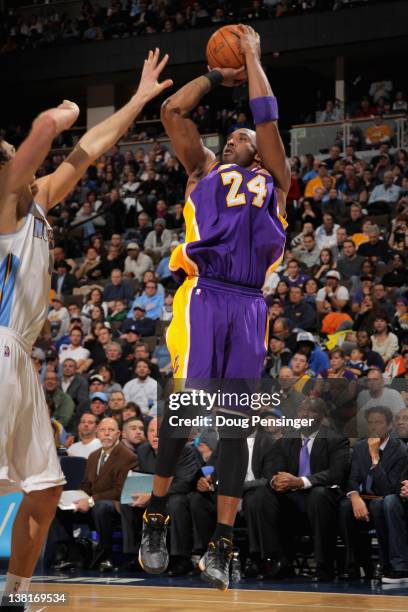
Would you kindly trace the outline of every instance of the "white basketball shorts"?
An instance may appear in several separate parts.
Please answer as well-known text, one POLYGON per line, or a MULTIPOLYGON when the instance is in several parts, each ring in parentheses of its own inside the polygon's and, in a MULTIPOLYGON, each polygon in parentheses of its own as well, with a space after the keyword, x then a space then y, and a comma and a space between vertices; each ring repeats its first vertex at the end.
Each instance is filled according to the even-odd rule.
POLYGON ((22 339, 10 329, 1 327, 0 332, 0 494, 22 491, 27 493, 65 484, 65 479, 61 469, 57 454, 48 410, 38 374, 22 339))

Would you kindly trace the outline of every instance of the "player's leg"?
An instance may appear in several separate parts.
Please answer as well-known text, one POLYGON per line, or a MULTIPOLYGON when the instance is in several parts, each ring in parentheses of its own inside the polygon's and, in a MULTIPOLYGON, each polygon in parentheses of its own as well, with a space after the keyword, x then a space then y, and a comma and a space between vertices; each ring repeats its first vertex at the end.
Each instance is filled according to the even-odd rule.
POLYGON ((16 516, 13 526, 11 548, 11 555, 9 563, 9 574, 26 578, 30 578, 33 573, 50 526, 55 514, 56 509, 62 490, 61 485, 40 491, 34 491, 25 495, 16 516))
MULTIPOLYGON (((15 418, 13 425, 13 430, 10 434, 12 441, 7 454, 8 470, 8 477, 11 483, 19 487, 25 494, 13 525, 11 554, 5 592, 28 590, 32 575, 53 518, 60 494, 65 481, 59 464, 45 398, 36 372, 29 356, 20 352, 18 372, 24 374, 20 379, 20 384, 14 400, 15 418)), ((12 354, 20 349, 12 347, 12 354)))
MULTIPOLYGON (((218 449, 217 468, 218 480, 217 525, 206 553, 200 562, 203 578, 222 590, 227 590, 229 582, 229 566, 232 555, 233 545, 232 541, 233 527, 242 493, 248 465, 248 449, 246 437, 252 432, 252 427, 244 428, 238 426, 233 428, 229 427, 219 429, 220 440, 218 449)), ((228 308, 230 324, 227 350, 223 375, 229 387, 227 391, 251 391, 261 374, 266 347, 267 310, 263 298, 231 290, 228 300, 228 308)), ((247 419, 249 414, 241 413, 241 417, 236 418, 247 419)))
MULTIPOLYGON (((200 288, 198 278, 192 278, 186 280, 176 293, 173 310, 173 318, 167 334, 167 343, 172 360, 176 389, 184 387, 186 380, 194 386, 194 381, 205 381, 218 376, 217 366, 222 363, 223 345, 223 334, 219 332, 220 323, 218 313, 224 311, 218 302, 222 298, 200 288)), ((139 553, 139 562, 146 571, 153 573, 162 573, 166 569, 169 558, 165 543, 169 516, 167 510, 167 494, 175 473, 178 460, 189 436, 190 428, 170 424, 171 417, 190 418, 199 413, 200 406, 182 405, 176 411, 167 410, 160 427, 158 452, 152 494, 144 515, 142 541, 139 553)))

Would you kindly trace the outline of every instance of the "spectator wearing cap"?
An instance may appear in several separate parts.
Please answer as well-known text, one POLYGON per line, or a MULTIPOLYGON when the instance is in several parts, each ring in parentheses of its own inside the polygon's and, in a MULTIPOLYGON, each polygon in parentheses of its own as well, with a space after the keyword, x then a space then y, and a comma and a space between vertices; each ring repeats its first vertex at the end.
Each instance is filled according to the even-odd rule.
POLYGON ((289 293, 289 300, 284 309, 284 315, 290 322, 292 326, 307 331, 315 331, 317 323, 316 316, 316 312, 315 308, 305 301, 302 288, 297 286, 291 286, 289 293))
POLYGON ((391 270, 385 273, 382 279, 382 281, 385 287, 390 290, 394 290, 408 285, 408 271, 406 267, 406 263, 405 258, 402 254, 398 253, 393 253, 391 260, 391 270))
POLYGON ((329 359, 327 353, 323 351, 317 344, 312 334, 308 332, 299 332, 296 337, 295 351, 305 354, 308 359, 308 366, 313 373, 318 374, 329 367, 329 359))
POLYGON ((92 362, 89 350, 83 347, 83 331, 78 327, 72 327, 70 334, 70 345, 62 345, 59 350, 59 361, 61 365, 67 357, 76 361, 78 373, 86 372, 89 368, 92 362))
POLYGON ((144 244, 145 252, 153 257, 157 261, 169 251, 172 240, 172 234, 170 230, 166 229, 166 221, 162 218, 154 219, 153 229, 147 236, 144 244))
POLYGON ((145 289, 141 296, 136 297, 128 313, 128 318, 132 318, 135 308, 140 306, 145 310, 147 318, 155 320, 159 319, 161 314, 164 302, 164 298, 163 294, 159 293, 157 287, 157 283, 153 280, 146 281, 145 289))
POLYGON ((316 240, 313 234, 305 234, 302 241, 300 245, 292 250, 297 259, 309 270, 314 266, 318 264, 319 260, 320 250, 317 245, 316 240))
POLYGON ((130 320, 126 320, 120 338, 122 344, 123 356, 127 363, 133 359, 134 353, 134 349, 136 345, 141 339, 141 335, 138 330, 137 326, 130 320))
POLYGON ((316 302, 317 312, 321 314, 326 314, 330 312, 342 312, 349 300, 349 293, 346 287, 340 285, 340 273, 336 270, 331 270, 327 272, 324 287, 319 290, 316 297, 316 302))
POLYGON ((122 271, 116 268, 112 270, 110 277, 110 282, 105 287, 103 291, 103 301, 107 302, 109 309, 113 310, 116 299, 124 299, 128 304, 133 297, 133 291, 129 282, 123 279, 122 271))
POLYGON ((137 404, 145 415, 153 416, 157 416, 157 405, 160 388, 156 380, 153 379, 150 375, 150 369, 148 361, 144 359, 140 359, 136 362, 134 371, 135 375, 124 387, 123 390, 127 402, 133 402, 137 404))
POLYGON ((337 231, 340 226, 334 222, 334 216, 329 212, 325 212, 323 215, 323 223, 316 229, 315 234, 315 238, 319 249, 326 248, 337 248, 337 231))
POLYGON ((337 270, 339 273, 342 280, 348 280, 360 275, 361 266, 364 260, 362 255, 357 254, 356 245, 352 239, 346 239, 343 243, 342 253, 337 262, 337 270))
POLYGON ((397 336, 391 332, 388 323, 387 314, 383 311, 378 311, 374 321, 374 332, 371 339, 373 350, 377 352, 382 358, 385 364, 393 357, 398 350, 399 345, 397 336))
POLYGON ((76 411, 77 413, 81 413, 86 406, 88 406, 89 400, 88 384, 85 378, 77 373, 78 368, 75 359, 67 357, 62 364, 62 370, 61 387, 64 393, 68 394, 74 402, 76 411))
POLYGON ((126 363, 123 357, 123 352, 120 343, 116 342, 109 342, 105 347, 106 361, 112 370, 114 380, 121 386, 123 386, 128 382, 131 377, 126 363))
POLYGON ((273 333, 270 337, 267 354, 264 365, 264 375, 276 379, 282 367, 283 366, 288 365, 292 354, 290 350, 286 346, 284 340, 273 333))
POLYGON ((385 262, 389 259, 390 250, 387 242, 380 237, 380 231, 378 225, 372 225, 367 228, 368 241, 361 244, 358 248, 358 254, 364 257, 369 258, 373 261, 381 261, 385 262))
POLYGON ((317 189, 324 189, 323 180, 325 177, 329 178, 331 183, 331 187, 335 187, 336 182, 334 177, 330 176, 328 170, 327 166, 325 162, 321 162, 318 168, 318 175, 307 182, 304 195, 306 199, 307 198, 313 197, 317 189))
POLYGON ((136 333, 140 336, 153 336, 155 333, 155 323, 153 319, 146 316, 146 307, 139 303, 133 308, 133 314, 132 318, 127 318, 123 325, 123 329, 126 333, 130 329, 136 333))
POLYGON ((62 337, 67 333, 69 326, 69 322, 70 318, 69 313, 67 309, 63 304, 63 297, 59 294, 55 294, 52 300, 52 307, 48 314, 48 320, 51 325, 51 329, 53 329, 53 325, 56 324, 57 328, 56 334, 52 333, 54 341, 62 337))
POLYGON ((99 391, 97 391, 90 394, 90 412, 94 415, 100 420, 107 416, 108 416, 108 398, 107 394, 99 391))
POLYGON ((73 443, 68 449, 68 456, 79 456, 87 459, 92 452, 99 449, 101 447, 101 443, 97 435, 97 427, 100 420, 94 414, 87 412, 80 417, 78 428, 78 441, 73 443))
POLYGON ((52 274, 51 281, 51 288, 58 294, 66 295, 70 295, 73 293, 73 289, 78 286, 78 282, 74 275, 70 274, 71 267, 64 259, 55 263, 54 268, 56 271, 52 274))
POLYGON ((289 287, 302 287, 304 283, 309 278, 309 275, 301 271, 298 261, 293 259, 288 262, 285 272, 281 277, 281 280, 285 281, 289 287))
POLYGON ((144 273, 148 270, 154 270, 153 260, 146 254, 140 251, 139 245, 135 242, 131 242, 126 246, 127 256, 125 260, 124 275, 127 278, 133 278, 142 283, 144 273))
POLYGON ((81 312, 80 308, 77 303, 73 303, 68 305, 67 309, 68 309, 70 320, 70 322, 76 321, 80 322, 82 328, 85 334, 88 334, 90 330, 91 322, 90 318, 81 312))
POLYGON ((75 409, 75 405, 71 397, 60 388, 57 374, 52 371, 47 371, 44 380, 44 384, 45 396, 52 401, 55 407, 55 411, 53 416, 67 431, 71 431, 72 427, 72 419, 75 409))

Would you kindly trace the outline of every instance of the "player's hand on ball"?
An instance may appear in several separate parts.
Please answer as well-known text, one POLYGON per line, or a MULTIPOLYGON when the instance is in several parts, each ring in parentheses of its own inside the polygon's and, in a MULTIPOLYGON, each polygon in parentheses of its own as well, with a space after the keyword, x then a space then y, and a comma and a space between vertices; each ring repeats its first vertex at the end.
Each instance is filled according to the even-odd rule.
POLYGON ((217 67, 212 69, 219 71, 222 75, 224 80, 223 79, 222 85, 226 87, 234 87, 239 85, 243 83, 247 79, 246 70, 244 66, 238 69, 230 68, 225 68, 217 67))
POLYGON ((240 24, 239 27, 239 37, 241 50, 244 55, 253 54, 260 58, 261 56, 260 38, 258 33, 251 27, 246 25, 240 24))
POLYGON ((155 51, 149 51, 148 58, 144 61, 144 65, 140 81, 137 92, 137 95, 143 98, 145 103, 158 95, 173 84, 171 78, 159 83, 158 78, 167 64, 169 57, 166 53, 160 62, 159 61, 160 50, 156 47, 155 51))

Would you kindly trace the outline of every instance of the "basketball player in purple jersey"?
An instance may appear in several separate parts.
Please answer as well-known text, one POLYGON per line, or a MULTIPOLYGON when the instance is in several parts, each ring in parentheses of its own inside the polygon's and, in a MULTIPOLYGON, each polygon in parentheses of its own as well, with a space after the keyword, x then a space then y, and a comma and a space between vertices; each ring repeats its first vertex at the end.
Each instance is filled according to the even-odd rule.
MULTIPOLYGON (((13 525, 11 555, 1 610, 9 610, 9 595, 27 592, 34 569, 51 522, 65 481, 57 457, 48 411, 39 378, 31 359, 31 348, 40 333, 47 315, 53 262, 53 247, 52 230, 46 218, 47 212, 67 195, 82 177, 89 165, 113 146, 128 129, 148 101, 155 97, 173 83, 169 79, 160 84, 157 79, 167 62, 167 55, 159 63, 159 50, 155 49, 145 61, 138 89, 129 102, 112 116, 94 127, 84 135, 71 153, 52 174, 36 180, 34 175, 48 153, 55 137, 74 123, 80 113, 77 105, 68 101, 41 114, 33 123, 31 131, 16 153, 10 144, 0 140, 0 494, 22 490, 24 496, 13 525)), ((86 503, 82 500, 80 510, 85 511, 95 505, 91 497, 86 503)), ((25 610, 23 604, 12 609, 25 610)))
MULTIPOLYGON (((266 271, 280 262, 285 246, 285 203, 290 181, 290 170, 277 124, 278 115, 276 99, 261 65, 259 37, 251 27, 241 26, 240 44, 245 57, 250 103, 256 130, 238 129, 230 135, 223 151, 221 162, 216 162, 214 154, 204 147, 198 131, 189 114, 215 85, 234 86, 243 75, 244 69, 216 69, 192 81, 164 102, 161 117, 176 153, 188 173, 184 215, 186 223, 186 243, 176 248, 170 260, 170 269, 186 279, 175 295, 173 319, 167 334, 168 347, 171 354, 175 379, 256 379, 260 377, 266 348, 267 309, 261 293, 266 271)), ((246 439, 241 435, 230 438, 219 431, 217 523, 215 532, 200 563, 203 578, 221 590, 228 589, 230 560, 232 555, 232 531, 247 469, 248 451, 246 439)), ((152 495, 145 513, 139 560, 147 572, 160 573, 166 569, 169 560, 166 545, 166 532, 169 519, 166 509, 166 496, 175 471, 177 461, 186 441, 185 437, 172 435, 168 414, 164 416, 160 430, 159 447, 152 495)))

